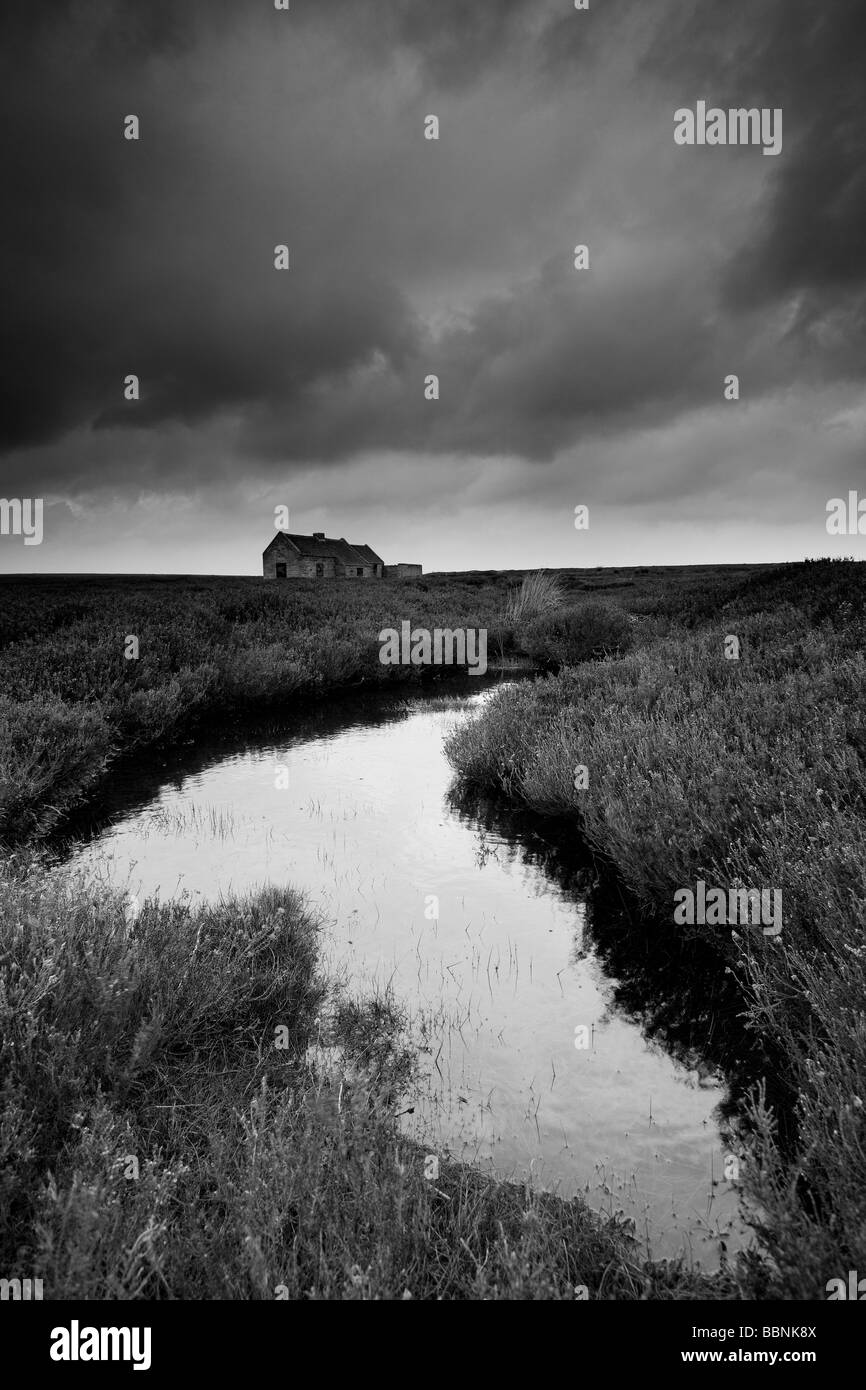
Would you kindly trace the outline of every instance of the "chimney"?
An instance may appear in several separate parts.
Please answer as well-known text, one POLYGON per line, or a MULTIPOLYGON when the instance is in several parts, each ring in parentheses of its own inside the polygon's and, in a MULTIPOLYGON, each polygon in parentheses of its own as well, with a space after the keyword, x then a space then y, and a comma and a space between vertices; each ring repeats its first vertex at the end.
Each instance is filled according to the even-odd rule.
POLYGON ((317 533, 313 533, 313 540, 324 541, 325 537, 324 533, 320 532, 315 532, 317 533))

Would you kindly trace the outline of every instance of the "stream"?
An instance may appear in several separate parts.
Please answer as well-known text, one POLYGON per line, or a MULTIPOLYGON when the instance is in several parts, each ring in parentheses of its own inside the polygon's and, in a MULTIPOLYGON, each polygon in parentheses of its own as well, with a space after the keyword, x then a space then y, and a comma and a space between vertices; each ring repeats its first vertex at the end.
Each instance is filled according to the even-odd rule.
POLYGON ((432 1153, 448 1153, 497 1176, 531 1181, 567 1196, 579 1192, 598 1211, 625 1213, 653 1259, 685 1253, 709 1270, 749 1241, 734 1186, 724 1178, 726 1148, 719 1109, 726 1098, 725 1082, 708 1067, 683 1064, 620 1006, 593 940, 593 866, 587 851, 576 844, 568 885, 549 870, 543 828, 526 818, 468 804, 456 793, 442 742, 455 721, 472 718, 497 682, 470 680, 448 685, 448 693, 362 693, 239 729, 202 730, 186 746, 127 760, 116 768, 100 801, 76 824, 64 864, 124 889, 137 899, 185 894, 195 903, 276 883, 300 888, 322 921, 323 964, 361 995, 373 983, 390 989, 409 1014, 426 1077, 413 1111, 400 1121, 432 1153))

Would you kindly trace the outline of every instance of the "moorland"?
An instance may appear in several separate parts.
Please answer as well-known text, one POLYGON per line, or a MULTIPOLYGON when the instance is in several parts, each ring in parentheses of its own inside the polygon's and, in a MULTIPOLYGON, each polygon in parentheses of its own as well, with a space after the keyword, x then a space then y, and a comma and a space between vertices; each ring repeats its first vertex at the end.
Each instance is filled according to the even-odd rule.
POLYGON ((42 1277, 48 1298, 574 1298, 576 1288, 591 1298, 824 1297, 827 1280, 866 1266, 866 834, 864 828, 866 566, 848 560, 784 565, 465 573, 370 585, 178 577, 11 577, 0 580, 0 1085, 0 1265, 9 1276, 42 1277), (627 900, 637 940, 653 932, 675 953, 697 944, 738 1004, 731 1022, 759 1062, 743 1114, 740 1179, 759 1239, 758 1249, 710 1276, 684 1262, 650 1263, 625 1222, 596 1216, 585 1205, 444 1162, 436 1185, 424 1179, 423 1158, 401 1135, 394 1114, 413 1084, 415 1058, 399 1000, 376 992, 350 999, 321 973, 315 915, 290 887, 210 907, 148 901, 133 917, 123 896, 57 872, 49 840, 131 754, 194 736, 201 726, 328 699, 345 689, 447 677, 448 672, 381 664, 377 634, 406 620, 426 627, 487 629, 491 664, 531 663, 538 677, 503 689, 452 735, 448 751, 460 783, 522 806, 585 839, 627 900), (673 894, 699 881, 766 886, 784 895, 784 930, 772 940, 701 924, 672 931, 673 894))

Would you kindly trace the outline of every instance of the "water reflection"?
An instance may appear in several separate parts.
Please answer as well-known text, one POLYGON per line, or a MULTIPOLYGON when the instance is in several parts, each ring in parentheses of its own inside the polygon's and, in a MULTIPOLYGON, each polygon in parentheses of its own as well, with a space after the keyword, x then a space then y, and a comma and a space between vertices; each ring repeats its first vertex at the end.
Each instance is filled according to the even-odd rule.
POLYGON ((427 1143, 505 1175, 528 1175, 567 1194, 582 1189, 596 1206, 627 1213, 658 1257, 688 1248, 710 1268, 717 1262, 721 1232, 731 1251, 743 1240, 734 1191, 722 1178, 725 1147, 716 1121, 726 1094, 709 1052, 697 1050, 724 1000, 703 993, 692 964, 661 993, 617 913, 610 886, 569 830, 457 792, 442 747, 449 725, 486 697, 472 681, 461 700, 424 693, 412 700, 380 695, 330 703, 284 722, 204 734, 160 763, 151 757, 120 767, 103 802, 72 828, 84 842, 66 848, 72 862, 143 895, 182 891, 201 901, 275 882, 301 887, 322 917, 325 961, 361 991, 372 981, 391 988, 409 1007, 429 1080, 407 1125, 427 1143))

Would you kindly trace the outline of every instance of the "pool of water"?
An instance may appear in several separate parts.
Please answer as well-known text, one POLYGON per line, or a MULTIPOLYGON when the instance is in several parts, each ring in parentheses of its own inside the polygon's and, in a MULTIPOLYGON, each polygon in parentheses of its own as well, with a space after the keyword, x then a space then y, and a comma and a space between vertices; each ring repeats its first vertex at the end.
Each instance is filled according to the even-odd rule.
POLYGON ((516 831, 455 796, 442 742, 456 719, 472 718, 492 690, 469 681, 470 694, 406 699, 386 694, 337 702, 264 729, 202 734, 185 748, 118 768, 98 816, 65 859, 138 897, 184 894, 202 902, 276 883, 299 887, 322 919, 324 962, 360 993, 373 982, 388 986, 409 1011, 428 1078, 413 1112, 401 1121, 434 1153, 449 1153, 503 1176, 527 1179, 569 1195, 580 1190, 597 1209, 626 1212, 656 1258, 686 1251, 708 1268, 716 1267, 722 1239, 731 1253, 746 1241, 735 1190, 723 1177, 726 1151, 717 1110, 726 1093, 719 1077, 683 1065, 647 1036, 639 1017, 621 1011, 592 939, 592 869, 566 889, 545 867, 542 830, 516 831))

